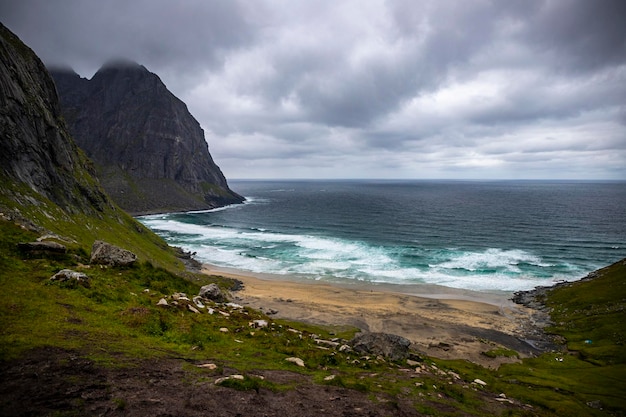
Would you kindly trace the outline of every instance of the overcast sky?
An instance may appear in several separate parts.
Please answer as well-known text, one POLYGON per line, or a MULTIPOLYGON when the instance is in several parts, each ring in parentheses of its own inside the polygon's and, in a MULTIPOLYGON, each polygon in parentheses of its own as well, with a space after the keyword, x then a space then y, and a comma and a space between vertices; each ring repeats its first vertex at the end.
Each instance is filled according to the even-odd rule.
POLYGON ((129 58, 159 75, 171 91, 184 101, 204 129, 211 153, 228 178, 305 178, 626 179, 626 0, 508 0, 504 1, 332 0, 169 1, 165 0, 0 0, 0 19, 49 65, 66 64, 88 79, 110 58, 129 58))

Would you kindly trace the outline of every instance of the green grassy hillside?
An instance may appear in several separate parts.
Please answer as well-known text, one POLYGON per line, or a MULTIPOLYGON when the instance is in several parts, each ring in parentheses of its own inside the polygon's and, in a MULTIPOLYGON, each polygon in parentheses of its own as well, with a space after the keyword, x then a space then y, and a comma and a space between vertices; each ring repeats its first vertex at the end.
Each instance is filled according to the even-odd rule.
POLYGON ((217 282, 227 288, 231 283, 218 277, 182 274, 174 257, 149 231, 127 231, 133 220, 117 229, 105 220, 85 219, 86 230, 109 230, 107 238, 142 253, 143 260, 131 268, 106 268, 88 266, 89 243, 94 236, 82 231, 72 222, 58 222, 67 232, 59 240, 76 239, 66 255, 27 256, 19 250, 17 243, 35 240, 40 235, 6 220, 0 221, 0 317, 3 324, 0 334, 0 359, 4 363, 16 360, 34 350, 53 347, 72 351, 104 367, 131 367, 138 361, 153 358, 178 358, 187 363, 211 362, 217 364, 217 370, 191 372, 198 381, 215 379, 225 371, 244 375, 244 380, 228 380, 225 385, 237 390, 262 389, 276 392, 297 389, 298 384, 282 384, 269 380, 255 379, 254 375, 269 371, 286 371, 300 373, 313 383, 338 387, 361 393, 410 402, 414 411, 430 415, 484 415, 485 409, 496 415, 623 415, 626 405, 623 400, 625 367, 623 350, 625 265, 620 263, 600 271, 595 279, 560 287, 548 292, 545 302, 552 309, 555 325, 549 331, 566 338, 568 351, 544 355, 492 371, 464 361, 446 361, 422 357, 418 376, 404 363, 398 363, 320 348, 311 335, 316 334, 323 339, 350 338, 355 330, 324 328, 273 320, 257 311, 211 303, 216 314, 194 313, 184 306, 164 308, 157 306, 158 300, 180 291, 194 296, 202 284, 217 282), (85 272, 90 278, 90 286, 51 283, 48 278, 63 267, 85 272), (268 320, 268 328, 252 329, 248 324, 254 320, 268 320), (169 260, 158 266, 149 257, 160 252, 169 260), (284 360, 288 357, 300 357, 306 365, 301 368, 284 360), (484 387, 472 383, 477 377, 486 382, 484 387), (500 394, 505 394, 507 402, 496 402, 500 394))
POLYGON ((539 293, 539 297, 549 310, 553 325, 545 329, 563 342, 562 351, 544 354, 536 358, 525 359, 521 363, 504 365, 491 375, 485 375, 485 380, 491 382, 494 388, 537 407, 545 412, 549 411, 561 416, 583 416, 626 415, 626 349, 624 345, 626 338, 626 259, 597 271, 581 281, 563 284, 539 293))
POLYGON ((510 389, 555 411, 561 415, 625 415, 626 411, 626 297, 626 259, 593 273, 591 278, 559 286, 547 292, 544 302, 550 310, 554 325, 545 330, 565 339, 566 349, 563 353, 544 355, 539 358, 525 361, 521 364, 504 366, 500 371, 503 381, 515 378, 520 385, 506 384, 502 387, 510 389))

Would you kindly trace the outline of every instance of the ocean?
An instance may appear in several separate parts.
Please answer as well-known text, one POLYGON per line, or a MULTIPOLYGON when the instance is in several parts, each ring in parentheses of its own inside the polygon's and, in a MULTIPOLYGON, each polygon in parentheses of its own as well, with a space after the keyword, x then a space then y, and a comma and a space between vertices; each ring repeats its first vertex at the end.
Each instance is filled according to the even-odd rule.
POLYGON ((239 181, 230 181, 231 188, 248 199, 246 203, 208 211, 143 216, 138 219, 171 244, 195 253, 198 260, 218 266, 238 269, 250 272, 287 276, 291 279, 404 284, 432 284, 484 292, 509 292, 581 278, 590 272, 626 257, 626 182, 534 181, 339 181, 239 181))

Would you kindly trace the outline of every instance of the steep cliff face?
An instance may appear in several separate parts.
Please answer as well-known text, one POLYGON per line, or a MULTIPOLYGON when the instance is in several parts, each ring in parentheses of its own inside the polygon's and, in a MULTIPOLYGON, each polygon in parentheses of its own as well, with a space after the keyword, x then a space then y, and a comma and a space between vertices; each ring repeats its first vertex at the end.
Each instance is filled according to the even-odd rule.
POLYGON ((132 213, 145 213, 205 209, 242 202, 243 198, 229 189, 226 179, 211 157, 201 127, 189 112, 185 104, 171 93, 157 76, 136 63, 117 61, 105 65, 90 80, 84 79, 69 69, 52 69, 51 73, 56 83, 65 117, 78 144, 96 164, 101 182, 108 194, 123 208, 132 213))
MULTIPOLYGON (((0 276, 9 277, 21 267, 14 269, 11 261, 5 255, 16 250, 15 246, 7 243, 15 239, 15 224, 38 234, 43 241, 23 246, 58 251, 61 244, 64 260, 71 264, 83 261, 95 240, 102 240, 132 251, 141 260, 178 272, 183 267, 176 254, 165 242, 122 210, 108 197, 96 178, 94 165, 72 139, 62 116, 54 82, 40 59, 10 31, 0 23, 0 276)), ((53 266, 41 266, 36 262, 30 266, 34 267, 38 276, 53 266)))
POLYGON ((54 83, 43 64, 32 51, 0 23, 0 195, 15 201, 33 204, 33 194, 50 200, 68 213, 94 213, 113 206, 92 176, 93 166, 70 138, 62 118, 54 83))

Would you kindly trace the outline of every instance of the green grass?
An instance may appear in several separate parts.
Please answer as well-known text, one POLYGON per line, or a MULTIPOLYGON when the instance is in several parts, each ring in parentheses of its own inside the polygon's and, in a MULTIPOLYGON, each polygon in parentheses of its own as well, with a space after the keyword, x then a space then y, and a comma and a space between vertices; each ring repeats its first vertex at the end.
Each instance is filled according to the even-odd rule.
POLYGON ((115 206, 105 207, 101 211, 95 210, 89 213, 80 212, 72 213, 61 208, 24 185, 20 186, 10 182, 5 182, 0 189, 0 210, 15 217, 26 219, 39 227, 59 235, 65 240, 61 242, 70 249, 78 252, 91 253, 91 246, 95 240, 103 240, 134 252, 140 260, 149 261, 154 264, 180 274, 184 273, 184 267, 181 261, 177 259, 173 250, 167 245, 165 241, 127 214, 115 206), (37 204, 31 203, 37 200, 37 204))
MULTIPOLYGON (((412 399, 418 412, 434 415, 483 415, 485 394, 494 398, 500 393, 534 408, 507 409, 504 415, 589 415, 593 416, 624 415, 626 405, 624 400, 626 368, 623 345, 624 337, 625 265, 617 264, 600 271, 599 278, 558 288, 548 294, 545 303, 552 308, 555 325, 548 330, 567 339, 567 350, 507 364, 493 371, 465 361, 446 361, 424 358, 430 372, 411 378, 406 377, 405 365, 320 348, 312 337, 350 339, 357 329, 325 327, 271 318, 250 308, 234 309, 212 304, 207 306, 230 314, 195 314, 183 306, 164 308, 156 305, 160 298, 179 292, 196 295, 201 285, 214 282, 226 289, 233 282, 220 277, 192 274, 184 271, 169 248, 151 233, 124 216, 98 219, 68 215, 55 223, 41 220, 49 215, 56 215, 54 206, 45 206, 48 215, 40 214, 38 220, 60 235, 59 241, 69 247, 68 254, 45 257, 27 256, 18 249, 17 243, 35 240, 38 234, 0 219, 0 360, 4 361, 19 357, 29 350, 49 346, 78 351, 102 366, 131 366, 134 361, 159 357, 180 357, 189 362, 210 360, 244 375, 244 380, 229 380, 225 386, 240 390, 280 390, 292 388, 253 377, 260 371, 282 370, 300 373, 316 382, 372 394, 412 399), (87 265, 91 241, 97 237, 138 252, 142 260, 131 268, 104 268, 87 265), (91 278, 88 286, 51 283, 48 278, 59 270, 67 267, 84 272, 91 278), (253 330, 248 324, 255 319, 268 320, 270 326, 253 330), (302 368, 284 360, 292 356, 302 358, 306 366, 302 368), (486 381, 486 387, 470 384, 476 377, 486 381), (461 381, 455 380, 449 370, 461 376, 461 381), (592 408, 588 404, 600 404, 603 410, 592 408)), ((484 352, 488 356, 516 357, 517 353, 500 347, 484 352)), ((197 379, 211 377, 210 373, 198 370, 197 379)))
POLYGON ((624 345, 626 326, 626 265, 621 261, 599 271, 597 278, 577 282, 558 287, 548 292, 545 302, 551 309, 551 316, 555 325, 546 330, 567 339, 567 349, 561 353, 545 354, 537 358, 524 360, 521 364, 503 365, 498 372, 500 378, 498 387, 519 397, 530 403, 542 406, 560 415, 626 415, 626 350, 624 345), (591 409, 587 403, 599 402, 604 410, 591 409))
POLYGON ((498 347, 484 352, 482 352, 482 354, 490 358, 504 357, 509 358, 519 358, 519 354, 515 351, 510 349, 507 349, 502 347, 498 347))
MULTIPOLYGON (((315 326, 283 320, 274 320, 256 310, 233 308, 209 303, 216 313, 193 313, 184 306, 163 308, 156 305, 159 299, 175 292, 184 292, 191 296, 198 293, 200 285, 213 281, 226 288, 233 283, 220 277, 198 276, 191 280, 143 260, 131 268, 102 268, 98 266, 87 267, 87 254, 78 246, 62 257, 26 257, 17 249, 17 243, 34 240, 38 235, 6 221, 0 221, 0 315, 3 325, 0 331, 0 361, 15 359, 32 349, 50 347, 74 350, 104 367, 131 367, 139 360, 161 357, 185 358, 186 363, 210 361, 246 377, 242 380, 229 380, 222 385, 239 390, 266 390, 277 391, 294 388, 297 384, 280 385, 254 377, 263 371, 288 371, 301 374, 318 383, 338 386, 366 393, 418 398, 418 392, 428 392, 443 403, 451 403, 469 409, 468 415, 480 415, 479 401, 470 401, 455 388, 448 388, 443 398, 438 398, 432 389, 420 388, 399 369, 400 364, 320 348, 313 338, 352 337, 356 329, 315 326), (67 267, 85 272, 90 278, 88 286, 50 282, 48 278, 60 269, 67 267), (248 324, 254 319, 264 319, 270 323, 266 328, 254 329, 248 324), (300 367, 284 359, 294 356, 302 359, 306 367, 300 367), (324 380, 331 374, 337 377, 333 380, 324 380), (228 316, 216 312, 228 312, 228 316), (228 328, 226 334, 220 328, 228 328)), ((211 372, 199 370, 191 374, 199 381, 211 378, 211 372)), ((444 385, 436 376, 429 385, 444 385)))

